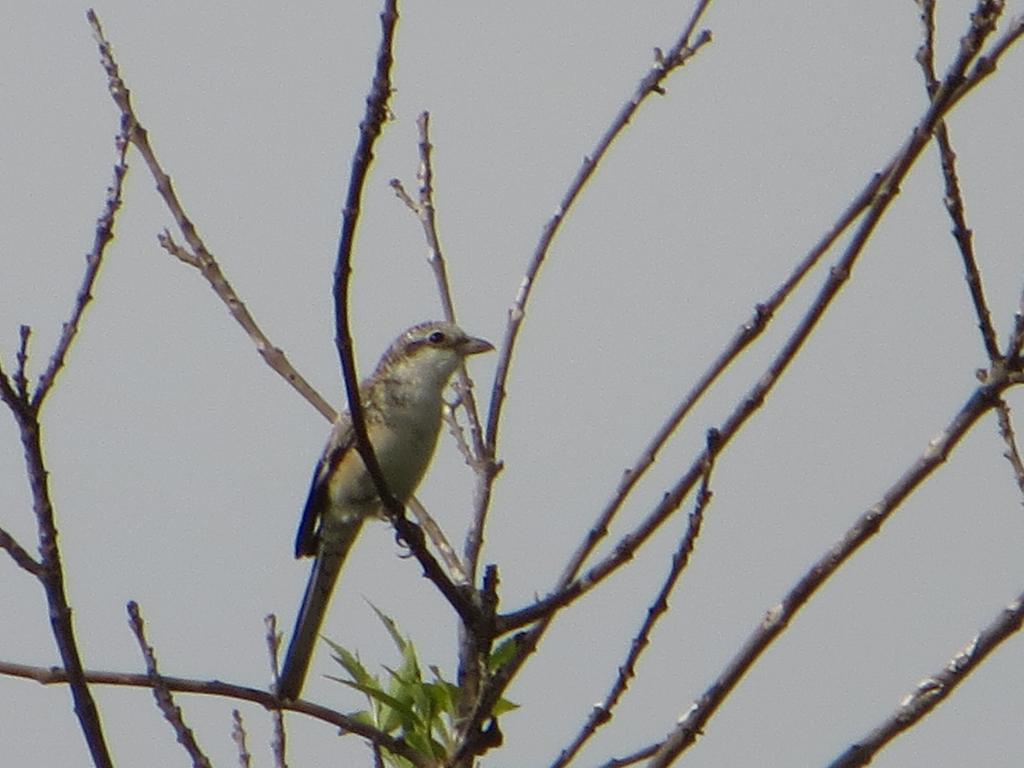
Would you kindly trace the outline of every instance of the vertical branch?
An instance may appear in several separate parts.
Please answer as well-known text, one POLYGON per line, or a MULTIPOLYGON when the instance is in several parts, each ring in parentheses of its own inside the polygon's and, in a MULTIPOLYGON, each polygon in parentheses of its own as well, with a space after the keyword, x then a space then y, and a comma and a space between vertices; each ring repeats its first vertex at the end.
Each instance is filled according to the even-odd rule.
MULTIPOLYGON (((470 581, 475 583, 486 515, 489 504, 491 481, 499 469, 489 448, 485 443, 478 408, 470 379, 465 364, 460 363, 455 385, 459 400, 465 411, 473 446, 460 444, 467 462, 474 469, 477 479, 474 504, 474 514, 465 540, 464 555, 470 581)), ((413 200, 405 191, 399 179, 392 179, 391 184, 397 195, 414 213, 421 224, 428 249, 428 262, 434 275, 445 320, 457 322, 447 272, 446 261, 441 247, 434 201, 434 173, 432 163, 433 146, 430 139, 429 112, 423 111, 418 118, 420 167, 417 175, 419 182, 418 200, 413 200)))
MULTIPOLYGON (((279 653, 281 641, 281 635, 277 630, 276 617, 273 613, 265 617, 266 639, 271 670, 272 680, 271 690, 276 691, 279 685, 279 653)), ((286 750, 287 740, 283 715, 280 708, 274 708, 271 712, 272 731, 271 746, 274 759, 274 765, 278 768, 286 768, 286 750)))
POLYGON ((367 434, 354 361, 348 307, 352 252, 361 205, 362 193, 374 156, 373 147, 382 130, 388 115, 388 101, 392 92, 391 75, 395 31, 398 19, 397 0, 385 0, 384 9, 380 15, 382 30, 376 65, 354 155, 344 204, 333 286, 335 310, 336 345, 340 360, 356 447, 380 497, 384 508, 399 537, 408 545, 428 576, 465 621, 474 621, 476 614, 472 604, 455 585, 426 547, 423 531, 405 516, 403 507, 390 492, 367 434))
MULTIPOLYGON (((472 383, 463 361, 459 367, 455 383, 459 403, 463 406, 469 426, 472 444, 465 441, 453 409, 449 420, 452 432, 466 461, 476 473, 474 512, 465 540, 464 554, 470 582, 475 583, 493 478, 501 468, 485 443, 472 383)), ((456 322, 456 314, 452 298, 446 263, 440 241, 434 198, 434 172, 432 162, 433 146, 430 139, 430 113, 424 110, 417 120, 420 163, 417 175, 419 186, 417 199, 413 199, 397 177, 390 182, 395 194, 417 218, 421 225, 428 250, 427 260, 435 279, 444 317, 450 322, 456 322)))
POLYGON ((54 512, 48 486, 48 473, 44 464, 37 410, 26 402, 13 403, 5 400, 14 413, 18 423, 37 524, 42 569, 40 579, 44 587, 52 631, 63 666, 66 671, 76 713, 94 763, 99 768, 106 768, 113 765, 104 737, 99 711, 89 689, 73 626, 70 606, 67 597, 54 512))
POLYGON ((191 728, 185 723, 181 709, 174 701, 169 686, 159 672, 154 651, 146 640, 143 621, 137 603, 130 601, 127 606, 130 627, 138 643, 145 662, 146 670, 157 706, 176 734, 177 740, 190 757, 195 768, 212 768, 211 763, 200 747, 191 728))
MULTIPOLYGON (((941 169, 945 184, 944 205, 953 225, 952 232, 963 262, 966 282, 973 302, 984 347, 991 363, 1001 358, 973 247, 973 234, 966 221, 965 209, 956 167, 956 154, 952 147, 946 122, 941 119, 935 126, 934 135, 939 151, 941 169)), ((922 69, 929 98, 934 98, 940 86, 934 68, 935 0, 918 0, 921 10, 923 40, 915 57, 922 69)))
POLYGON ((70 606, 68 601, 54 511, 48 485, 48 474, 43 457, 39 412, 55 382, 77 333, 101 266, 106 246, 112 241, 116 215, 121 206, 123 183, 126 173, 125 154, 128 143, 127 128, 123 125, 117 137, 113 184, 107 189, 105 204, 97 223, 93 246, 86 256, 86 267, 69 319, 64 323, 60 337, 34 392, 30 391, 27 378, 29 327, 22 326, 16 368, 13 375, 14 387, 0 367, 0 399, 8 406, 18 425, 37 525, 40 559, 37 563, 9 536, 0 543, 21 565, 39 578, 45 592, 52 631, 71 691, 75 711, 95 765, 104 767, 112 765, 98 710, 88 686, 73 626, 70 606))
POLYGON ((356 446, 377 489, 385 508, 394 516, 401 516, 401 507, 388 490, 373 449, 368 438, 361 404, 348 314, 352 251, 360 212, 363 189, 374 157, 373 146, 380 135, 388 115, 388 101, 392 91, 391 77, 394 37, 398 19, 397 0, 385 0, 384 9, 380 15, 382 31, 375 69, 354 155, 342 215, 342 221, 333 282, 335 313, 336 344, 347 394, 348 405, 356 438, 356 446))

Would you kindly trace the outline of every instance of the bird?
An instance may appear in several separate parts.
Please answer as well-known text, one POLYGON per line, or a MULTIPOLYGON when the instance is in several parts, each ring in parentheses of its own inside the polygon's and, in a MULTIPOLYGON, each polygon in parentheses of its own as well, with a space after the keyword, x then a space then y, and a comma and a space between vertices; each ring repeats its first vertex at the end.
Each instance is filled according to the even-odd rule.
MULTIPOLYGON (((452 322, 428 321, 409 327, 388 347, 371 376, 360 384, 360 400, 367 433, 390 494, 403 505, 414 492, 430 464, 438 439, 444 404, 443 392, 451 377, 466 357, 495 349, 487 340, 470 336, 452 322)), ((356 448, 351 416, 346 410, 335 419, 327 444, 315 469, 295 540, 295 558, 315 558, 276 688, 279 699, 296 700, 300 696, 329 600, 345 559, 366 519, 385 516, 379 493, 356 448)))

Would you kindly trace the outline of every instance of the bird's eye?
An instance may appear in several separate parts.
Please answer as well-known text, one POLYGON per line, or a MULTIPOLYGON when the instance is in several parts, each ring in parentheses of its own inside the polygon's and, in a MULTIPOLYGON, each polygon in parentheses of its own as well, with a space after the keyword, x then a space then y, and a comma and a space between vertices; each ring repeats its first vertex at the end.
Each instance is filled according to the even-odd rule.
POLYGON ((428 340, 431 344, 436 345, 440 345, 446 340, 446 336, 444 332, 440 331, 434 331, 428 336, 428 340))

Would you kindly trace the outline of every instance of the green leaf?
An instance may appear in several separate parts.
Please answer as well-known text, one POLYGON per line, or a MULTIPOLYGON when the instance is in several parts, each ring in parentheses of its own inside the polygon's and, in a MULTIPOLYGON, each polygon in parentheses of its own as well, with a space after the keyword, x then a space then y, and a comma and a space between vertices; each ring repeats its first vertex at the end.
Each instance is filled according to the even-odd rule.
POLYGON ((365 685, 375 684, 377 682, 375 676, 368 672, 361 662, 357 654, 352 653, 342 646, 324 637, 325 642, 329 645, 333 652, 333 657, 356 682, 365 685))
POLYGON ((516 636, 512 636, 499 643, 497 647, 492 652, 488 660, 488 668, 492 673, 495 672, 512 659, 516 652, 517 648, 516 636))
POLYGON ((390 733, 398 726, 408 727, 423 726, 422 722, 409 702, 388 694, 376 686, 366 686, 355 682, 336 678, 332 678, 364 694, 372 700, 386 706, 392 712, 383 714, 384 725, 379 726, 383 730, 390 733), (399 721, 389 725, 387 721, 393 719, 397 717, 399 721))
POLYGON ((501 697, 492 710, 491 714, 493 717, 497 717, 508 712, 518 709, 521 706, 501 697))
POLYGON ((402 636, 394 620, 385 614, 374 605, 369 603, 371 607, 377 615, 391 636, 393 641, 399 650, 404 652, 407 643, 406 639, 402 636))

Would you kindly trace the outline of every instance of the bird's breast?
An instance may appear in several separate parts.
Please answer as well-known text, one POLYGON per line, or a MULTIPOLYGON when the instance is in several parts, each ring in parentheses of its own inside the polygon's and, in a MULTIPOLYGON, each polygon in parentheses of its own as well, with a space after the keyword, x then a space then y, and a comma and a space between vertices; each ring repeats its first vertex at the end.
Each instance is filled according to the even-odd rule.
MULTIPOLYGON (((390 491, 403 505, 414 492, 430 463, 437 442, 440 424, 440 407, 435 414, 423 409, 400 409, 391 409, 388 421, 375 421, 367 424, 370 441, 390 491)), ((357 451, 352 447, 330 478, 331 515, 339 518, 362 517, 381 514, 378 492, 357 451)))

